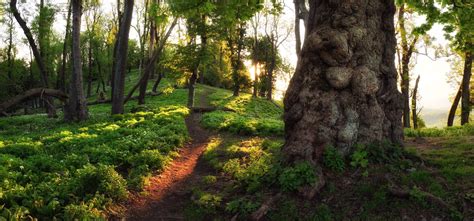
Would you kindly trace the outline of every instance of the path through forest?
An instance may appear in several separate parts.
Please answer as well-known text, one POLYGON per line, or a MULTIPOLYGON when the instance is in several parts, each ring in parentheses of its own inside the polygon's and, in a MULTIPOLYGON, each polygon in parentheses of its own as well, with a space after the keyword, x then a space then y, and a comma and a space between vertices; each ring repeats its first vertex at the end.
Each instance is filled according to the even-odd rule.
MULTIPOLYGON (((149 179, 149 184, 144 188, 144 192, 148 195, 136 194, 132 195, 127 205, 127 209, 126 220, 184 220, 184 209, 191 196, 191 190, 194 185, 200 181, 202 177, 212 173, 212 169, 200 158, 207 145, 211 134, 200 126, 201 113, 191 113, 186 119, 186 123, 191 141, 179 150, 179 157, 175 158, 171 164, 161 173, 155 175, 149 179)), ((198 96, 197 96, 196 106, 201 107, 210 107, 207 97, 212 91, 208 87, 201 90, 197 90, 198 96)))

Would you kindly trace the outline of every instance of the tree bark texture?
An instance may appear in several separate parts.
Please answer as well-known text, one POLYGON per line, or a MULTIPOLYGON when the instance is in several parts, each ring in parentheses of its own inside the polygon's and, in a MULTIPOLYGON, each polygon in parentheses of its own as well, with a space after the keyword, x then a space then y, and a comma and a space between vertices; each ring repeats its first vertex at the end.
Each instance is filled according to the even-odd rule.
POLYGON ((73 69, 70 81, 69 101, 65 108, 64 117, 65 121, 82 121, 88 119, 88 115, 87 104, 84 94, 83 87, 82 64, 81 50, 80 45, 80 34, 82 11, 82 0, 72 0, 72 15, 73 13, 72 22, 72 59, 73 69))
POLYGON ((473 56, 472 52, 466 52, 465 55, 465 61, 463 73, 462 84, 462 88, 461 109, 461 125, 463 125, 469 123, 469 116, 471 111, 470 96, 470 81, 472 74, 472 66, 473 56))
POLYGON ((321 0, 311 2, 305 41, 300 56, 295 74, 291 80, 284 99, 285 109, 284 118, 286 139, 284 150, 288 162, 305 160, 315 164, 319 163, 325 147, 330 145, 336 147, 339 152, 345 155, 351 152, 351 147, 357 143, 367 144, 386 140, 402 145, 403 135, 401 120, 403 108, 402 96, 397 88, 397 74, 394 63, 395 48, 396 44, 393 18, 395 10, 394 2, 390 0, 321 0))
POLYGON ((119 31, 117 37, 117 44, 116 53, 114 53, 114 67, 113 77, 112 108, 112 114, 124 114, 124 97, 125 77, 127 61, 128 49, 128 42, 131 23, 133 11, 134 0, 125 0, 124 11, 121 19, 119 31))

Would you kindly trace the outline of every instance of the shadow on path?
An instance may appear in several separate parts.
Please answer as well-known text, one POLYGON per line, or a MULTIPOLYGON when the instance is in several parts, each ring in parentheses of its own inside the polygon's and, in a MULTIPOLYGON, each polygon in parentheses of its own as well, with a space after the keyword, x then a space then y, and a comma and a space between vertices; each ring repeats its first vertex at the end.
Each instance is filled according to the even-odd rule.
MULTIPOLYGON (((184 210, 191 197, 191 190, 197 183, 201 182, 201 178, 213 172, 212 168, 207 165, 201 158, 201 156, 209 141, 210 133, 200 126, 201 113, 191 113, 186 119, 186 124, 191 139, 192 140, 183 147, 178 150, 180 154, 162 173, 155 175, 149 179, 149 183, 144 189, 145 195, 137 193, 131 194, 127 205, 127 213, 124 220, 185 220, 184 210)), ((209 89, 203 88, 198 97, 197 105, 202 106, 209 106, 207 99, 207 95, 213 92, 209 89)))

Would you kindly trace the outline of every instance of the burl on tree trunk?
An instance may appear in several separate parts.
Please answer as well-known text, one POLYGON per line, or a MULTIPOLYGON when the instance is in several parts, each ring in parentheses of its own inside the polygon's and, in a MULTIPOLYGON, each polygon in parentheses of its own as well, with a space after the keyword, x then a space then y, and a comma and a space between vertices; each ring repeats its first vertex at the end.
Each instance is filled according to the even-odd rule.
POLYGON ((307 27, 307 34, 296 70, 285 96, 285 112, 284 116, 286 140, 284 151, 290 162, 294 161, 305 160, 315 165, 319 164, 325 147, 332 145, 342 154, 347 155, 355 143, 372 143, 386 140, 402 145, 403 133, 401 121, 403 106, 402 96, 397 88, 397 75, 394 63, 395 47, 396 43, 393 20, 395 9, 393 0, 321 0, 311 2, 310 12, 307 27))

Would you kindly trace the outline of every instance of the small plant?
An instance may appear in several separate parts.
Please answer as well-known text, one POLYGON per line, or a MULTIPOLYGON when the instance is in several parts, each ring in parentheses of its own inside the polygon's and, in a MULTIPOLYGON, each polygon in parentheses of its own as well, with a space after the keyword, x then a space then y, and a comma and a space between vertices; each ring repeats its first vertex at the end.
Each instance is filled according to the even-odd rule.
POLYGON ((293 191, 304 185, 310 184, 314 184, 316 180, 316 175, 312 166, 307 162, 301 162, 296 164, 292 167, 288 167, 283 170, 278 179, 281 187, 284 191, 293 191))
POLYGON ((239 213, 240 214, 244 214, 246 215, 251 213, 255 211, 259 206, 259 204, 250 200, 244 199, 245 198, 240 198, 231 201, 227 203, 225 210, 230 213, 235 214, 239 213))
POLYGON ((216 176, 208 175, 206 176, 204 176, 203 179, 203 183, 207 185, 213 184, 217 182, 217 178, 216 176))
POLYGON ((368 176, 368 172, 367 168, 369 163, 368 154, 363 145, 356 145, 356 151, 354 151, 351 157, 351 163, 350 161, 351 166, 352 166, 356 168, 360 168, 364 169, 363 176, 367 177, 368 176))
POLYGON ((222 201, 222 197, 214 194, 208 193, 199 193, 198 199, 195 202, 196 205, 207 214, 214 214, 217 210, 217 209, 220 205, 222 201))
POLYGON ((323 163, 325 166, 333 171, 340 172, 344 171, 345 167, 345 165, 344 160, 342 156, 337 150, 337 149, 331 146, 329 146, 325 148, 323 158, 323 163))

